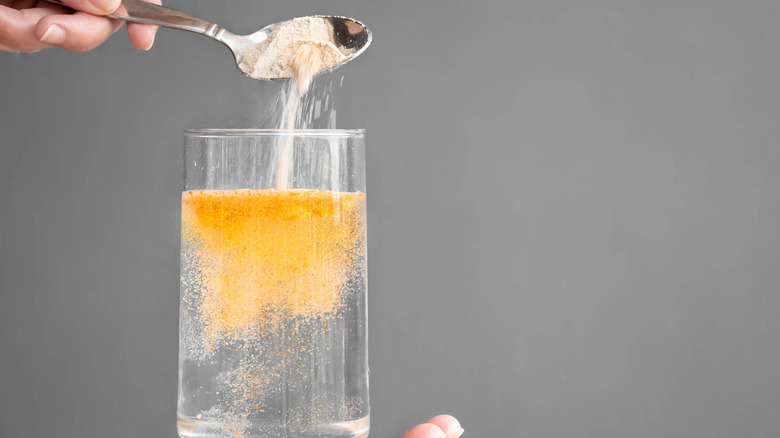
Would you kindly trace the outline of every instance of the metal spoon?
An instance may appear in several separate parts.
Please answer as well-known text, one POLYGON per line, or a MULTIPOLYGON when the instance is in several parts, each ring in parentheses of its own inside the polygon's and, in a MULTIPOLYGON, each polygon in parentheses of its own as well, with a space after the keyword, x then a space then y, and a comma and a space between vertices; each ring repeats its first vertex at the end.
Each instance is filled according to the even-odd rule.
MULTIPOLYGON (((247 47, 263 42, 277 28, 287 22, 282 22, 269 25, 252 34, 243 36, 234 34, 219 26, 183 12, 173 9, 137 0, 122 0, 122 4, 115 13, 107 16, 113 19, 149 24, 192 32, 207 36, 227 46, 233 53, 238 68, 241 73, 249 77, 249 73, 241 68, 240 61, 247 47)), ((322 19, 329 24, 331 42, 345 55, 344 59, 335 64, 323 67, 320 72, 335 69, 357 57, 368 47, 372 39, 371 32, 361 23, 351 18, 336 16, 314 16, 309 18, 322 19)), ((259 80, 277 81, 290 80, 290 77, 255 78, 259 80)), ((51 3, 68 7, 59 0, 44 0, 51 3)))

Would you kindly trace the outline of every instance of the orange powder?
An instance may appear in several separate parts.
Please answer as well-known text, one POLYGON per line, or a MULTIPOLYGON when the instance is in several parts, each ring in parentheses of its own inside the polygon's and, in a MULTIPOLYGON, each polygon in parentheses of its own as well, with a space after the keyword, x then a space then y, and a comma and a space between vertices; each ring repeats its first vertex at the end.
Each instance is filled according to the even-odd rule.
POLYGON ((342 302, 342 287, 351 274, 362 265, 365 253, 365 194, 306 190, 238 190, 234 191, 184 191, 182 198, 182 240, 192 253, 188 268, 198 271, 199 306, 204 330, 212 336, 232 335, 278 317, 320 316, 337 310, 342 302))

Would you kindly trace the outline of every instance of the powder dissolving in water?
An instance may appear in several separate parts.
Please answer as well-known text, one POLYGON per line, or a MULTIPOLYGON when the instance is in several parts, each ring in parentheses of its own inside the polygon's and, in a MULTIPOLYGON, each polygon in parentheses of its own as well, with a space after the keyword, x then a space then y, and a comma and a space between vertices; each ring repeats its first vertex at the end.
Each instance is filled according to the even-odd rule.
MULTIPOLYGON (((355 437, 367 434, 368 418, 367 387, 362 377, 354 382, 344 380, 347 374, 366 375, 365 358, 345 346, 365 344, 359 324, 365 303, 365 194, 293 189, 294 136, 277 137, 275 189, 267 190, 184 192, 182 203, 182 260, 183 314, 182 332, 187 359, 183 365, 200 378, 207 369, 214 373, 207 388, 200 382, 201 400, 212 400, 193 407, 180 400, 180 433, 186 436, 237 437, 355 437)), ((330 41, 328 24, 320 18, 294 19, 278 29, 241 60, 243 69, 255 77, 292 76, 278 97, 270 118, 277 129, 311 129, 316 122, 335 129, 335 112, 330 94, 334 84, 312 89, 312 77, 329 66, 340 63, 345 57, 330 41)))

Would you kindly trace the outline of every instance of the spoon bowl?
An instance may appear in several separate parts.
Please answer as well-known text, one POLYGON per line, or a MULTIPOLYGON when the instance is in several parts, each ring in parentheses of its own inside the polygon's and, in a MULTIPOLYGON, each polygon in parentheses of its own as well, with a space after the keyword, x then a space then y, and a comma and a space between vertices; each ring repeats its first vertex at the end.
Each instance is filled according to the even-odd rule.
MULTIPOLYGON (((316 16, 302 17, 312 20, 322 20, 329 30, 329 41, 344 55, 343 59, 333 64, 322 66, 318 74, 335 69, 349 62, 361 54, 370 44, 372 37, 371 33, 365 25, 358 21, 347 17, 320 15, 316 16)), ((249 72, 242 68, 241 61, 245 53, 250 47, 260 45, 273 35, 274 31, 294 21, 291 20, 270 25, 252 34, 243 36, 232 34, 226 31, 217 40, 229 47, 233 53, 239 71, 243 74, 254 79, 270 81, 282 81, 291 80, 290 76, 264 77, 252 77, 249 72)))

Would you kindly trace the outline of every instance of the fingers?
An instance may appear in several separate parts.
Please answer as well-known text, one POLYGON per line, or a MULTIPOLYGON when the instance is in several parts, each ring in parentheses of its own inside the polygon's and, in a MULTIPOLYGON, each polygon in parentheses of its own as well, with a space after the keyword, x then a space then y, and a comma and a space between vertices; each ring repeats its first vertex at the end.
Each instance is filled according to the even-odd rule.
MULTIPOLYGON (((21 0, 11 1, 9 7, 7 1, 0 0, 0 51, 13 51, 34 52, 53 46, 76 51, 87 51, 99 46, 114 32, 120 28, 123 22, 98 16, 112 13, 121 5, 121 0, 63 0, 68 6, 80 12, 72 14, 65 8, 31 0, 21 0)), ((156 26, 128 22, 127 30, 129 38, 134 46, 147 51, 152 46, 157 28, 156 26)), ((146 0, 151 3, 160 4, 160 0, 146 0)))
POLYGON ((121 27, 122 22, 113 20, 81 12, 77 12, 71 15, 62 15, 58 14, 48 15, 40 19, 36 25, 34 31, 39 40, 45 44, 75 51, 85 51, 93 49, 103 43, 110 35, 121 27))
MULTIPOLYGON (((158 27, 156 26, 144 24, 128 22, 126 26, 128 37, 135 48, 142 50, 148 50, 152 47, 158 27)), ((161 5, 161 0, 144 0, 150 3, 161 5)))
POLYGON ((416 426, 411 429, 403 434, 401 438, 447 438, 443 431, 437 425, 429 423, 425 423, 416 426))
POLYGON ((40 41, 35 32, 36 23, 43 17, 49 14, 66 12, 64 8, 51 5, 35 8, 18 10, 13 8, 0 5, 0 44, 8 51, 35 52, 51 46, 40 41))
POLYGON ((456 418, 452 416, 448 415, 439 415, 430 419, 427 423, 434 424, 437 426, 443 431, 447 438, 458 438, 465 432, 456 418))
POLYGON ((121 4, 121 0, 60 0, 64 3, 74 9, 96 15, 105 15, 113 13, 121 4))
POLYGON ((405 433, 401 438, 459 438, 464 432, 464 431, 457 419, 449 415, 439 415, 432 418, 426 423, 416 426, 405 433))

